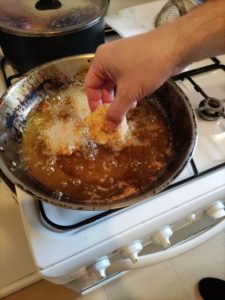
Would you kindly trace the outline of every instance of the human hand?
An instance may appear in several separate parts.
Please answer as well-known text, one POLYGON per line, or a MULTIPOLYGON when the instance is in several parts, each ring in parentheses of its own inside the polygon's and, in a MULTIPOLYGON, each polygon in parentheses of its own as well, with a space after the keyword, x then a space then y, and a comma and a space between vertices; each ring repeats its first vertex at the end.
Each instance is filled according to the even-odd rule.
POLYGON ((102 45, 98 48, 94 59, 85 80, 85 88, 91 110, 95 110, 100 105, 104 103, 112 103, 108 111, 107 120, 113 130, 120 123, 129 109, 135 106, 136 102, 148 94, 150 94, 163 84, 168 78, 176 72, 174 67, 175 63, 175 55, 176 47, 175 43, 170 45, 170 38, 162 33, 159 39, 159 35, 155 32, 144 34, 102 45))
POLYGON ((85 80, 85 88, 91 110, 94 110, 103 103, 112 103, 108 109, 107 118, 108 123, 111 130, 118 126, 130 108, 134 106, 136 102, 157 89, 170 77, 177 74, 186 66, 194 61, 205 58, 224 53, 225 49, 225 41, 224 37, 225 27, 224 17, 225 9, 225 0, 216 0, 212 1, 207 1, 198 8, 184 16, 176 20, 148 33, 143 34, 102 45, 97 49, 96 54, 85 80), (214 21, 216 19, 216 27, 214 21))

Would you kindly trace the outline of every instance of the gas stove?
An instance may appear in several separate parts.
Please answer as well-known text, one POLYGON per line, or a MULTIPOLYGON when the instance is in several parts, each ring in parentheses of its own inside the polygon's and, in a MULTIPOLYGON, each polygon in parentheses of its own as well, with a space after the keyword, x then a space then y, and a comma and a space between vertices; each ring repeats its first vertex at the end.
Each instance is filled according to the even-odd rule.
MULTIPOLYGON (((224 110, 225 95, 224 91, 225 71, 224 64, 219 60, 223 60, 223 56, 219 59, 215 58, 205 60, 188 67, 179 75, 173 78, 183 90, 190 100, 192 105, 195 109, 198 121, 198 146, 195 151, 193 158, 185 169, 171 185, 168 189, 174 188, 179 185, 210 172, 216 169, 224 166, 224 155, 223 151, 225 144, 225 122, 219 111, 214 112, 214 116, 212 116, 213 109, 219 110, 213 107, 211 109, 211 114, 207 117, 207 111, 200 110, 205 107, 201 104, 205 101, 213 101, 220 104, 222 115, 224 110), (212 81, 212 77, 217 77, 217 86, 207 84, 212 81), (210 151, 203 151, 209 147, 215 147, 210 151), (205 121, 214 121, 209 123, 205 121), (220 139, 219 143, 215 142, 220 139)), ((56 207, 44 202, 38 201, 38 205, 43 223, 53 230, 65 230, 78 228, 91 223, 103 217, 116 212, 114 211, 100 211, 88 212, 74 211, 70 209, 56 207)), ((2 67, 6 85, 9 86, 20 74, 7 75, 7 68, 11 68, 7 65, 7 61, 3 58, 2 63, 2 67)), ((108 32, 112 35, 112 31, 108 27, 108 32)))
MULTIPOLYGON (((58 284, 66 284, 78 291, 83 292, 107 282, 129 270, 146 266, 174 257, 197 246, 225 228, 225 211, 224 207, 225 199, 225 126, 224 110, 225 96, 225 55, 220 57, 208 59, 192 64, 177 76, 173 78, 189 99, 196 113, 198 136, 197 145, 192 158, 183 171, 169 187, 161 193, 138 204, 123 209, 107 211, 82 212, 59 207, 34 199, 16 186, 16 192, 27 237, 36 266, 43 278, 58 284)), ((10 66, 3 57, 1 66, 3 70, 1 84, 1 90, 5 89, 20 76, 10 66)), ((112 30, 107 29, 110 36, 116 35, 112 30)), ((14 191, 14 186, 9 182, 10 188, 14 191)))

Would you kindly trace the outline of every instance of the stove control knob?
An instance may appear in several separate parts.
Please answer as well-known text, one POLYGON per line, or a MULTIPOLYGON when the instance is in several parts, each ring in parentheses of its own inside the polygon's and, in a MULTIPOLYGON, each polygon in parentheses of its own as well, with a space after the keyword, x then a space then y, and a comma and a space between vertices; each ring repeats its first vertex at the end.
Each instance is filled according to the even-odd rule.
POLYGON ((136 263, 138 261, 138 257, 139 251, 140 253, 143 249, 143 247, 140 241, 136 241, 134 242, 130 245, 124 248, 123 248, 122 252, 122 256, 126 258, 130 258, 133 263, 136 263))
POLYGON ((107 256, 105 256, 100 259, 93 265, 88 268, 88 272, 92 273, 96 273, 96 272, 100 275, 101 279, 107 278, 106 277, 106 269, 110 266, 110 262, 107 256))
POLYGON ((193 213, 191 214, 190 215, 186 217, 186 221, 190 223, 192 223, 196 221, 196 214, 193 213))
POLYGON ((161 245, 164 248, 166 248, 170 246, 171 245, 170 238, 173 234, 173 232, 170 226, 166 225, 168 226, 165 226, 158 232, 152 237, 152 241, 157 244, 161 245))
POLYGON ((211 205, 206 211, 205 214, 214 219, 216 219, 221 218, 225 216, 225 207, 222 201, 217 201, 211 205))

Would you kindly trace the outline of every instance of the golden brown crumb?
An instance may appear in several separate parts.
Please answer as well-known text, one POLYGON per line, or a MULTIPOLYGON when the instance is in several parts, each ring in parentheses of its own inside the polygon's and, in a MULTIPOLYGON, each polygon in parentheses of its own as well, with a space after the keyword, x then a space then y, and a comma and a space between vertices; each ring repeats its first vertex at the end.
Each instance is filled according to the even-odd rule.
POLYGON ((86 123, 88 127, 89 131, 89 135, 91 139, 95 141, 97 144, 104 145, 111 148, 115 150, 122 150, 126 145, 126 143, 128 135, 128 126, 126 118, 124 118, 124 119, 120 125, 113 131, 107 131, 105 126, 106 120, 106 115, 109 104, 103 104, 92 113, 86 118, 86 123))
POLYGON ((45 129, 42 134, 46 147, 49 152, 54 155, 65 155, 69 156, 76 150, 78 150, 81 145, 85 143, 85 136, 84 132, 85 128, 83 128, 77 124, 76 125, 73 119, 66 120, 58 119, 55 123, 45 129))

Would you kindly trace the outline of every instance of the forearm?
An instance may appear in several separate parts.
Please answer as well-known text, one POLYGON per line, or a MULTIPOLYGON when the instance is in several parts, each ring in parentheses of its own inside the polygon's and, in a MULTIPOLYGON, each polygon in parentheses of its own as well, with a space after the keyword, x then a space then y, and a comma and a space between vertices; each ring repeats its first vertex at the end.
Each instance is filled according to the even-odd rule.
POLYGON ((177 54, 176 52, 178 63, 177 63, 181 68, 195 61, 206 58, 218 55, 225 53, 225 0, 209 0, 203 4, 193 11, 177 20, 174 24, 171 23, 169 30, 176 32, 177 38, 177 54))
MULTIPOLYGON (((209 0, 198 7, 191 12, 175 20, 174 22, 168 23, 151 32, 129 38, 130 41, 134 40, 132 47, 136 48, 136 52, 140 54, 139 45, 144 45, 144 51, 149 54, 145 63, 147 64, 149 59, 149 67, 152 63, 152 58, 151 54, 159 52, 161 53, 161 58, 160 63, 168 66, 172 70, 170 76, 175 75, 180 72, 180 70, 195 61, 196 61, 225 53, 225 0, 209 0)), ((142 56, 146 59, 146 54, 142 56)))

